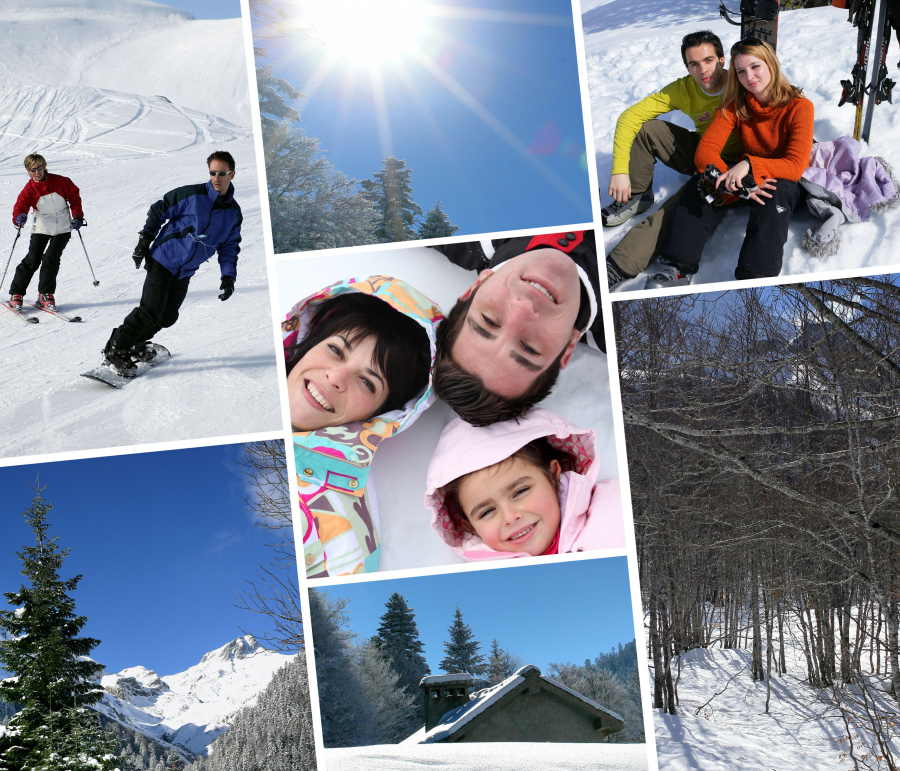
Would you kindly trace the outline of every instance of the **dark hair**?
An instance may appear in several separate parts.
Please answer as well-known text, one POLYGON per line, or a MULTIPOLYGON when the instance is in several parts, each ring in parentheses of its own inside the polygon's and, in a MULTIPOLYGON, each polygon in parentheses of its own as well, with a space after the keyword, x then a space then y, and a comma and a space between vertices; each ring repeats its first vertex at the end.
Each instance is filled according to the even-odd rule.
POLYGON ((413 319, 394 309, 385 301, 367 294, 355 292, 341 294, 319 303, 313 312, 306 335, 301 341, 287 348, 286 369, 288 374, 310 349, 336 334, 347 334, 351 346, 371 335, 375 337, 373 361, 384 375, 388 388, 387 399, 372 416, 400 408, 427 387, 431 361, 430 344, 425 330, 413 319))
POLYGON ((211 153, 207 159, 207 165, 209 166, 211 162, 215 160, 227 163, 230 171, 235 172, 235 162, 233 157, 228 151, 216 151, 211 153))
POLYGON ((521 417, 533 406, 547 397, 554 386, 561 368, 560 364, 567 347, 563 349, 553 362, 537 376, 529 389, 520 397, 513 399, 501 396, 487 389, 481 378, 466 371, 452 359, 452 350, 478 288, 476 286, 465 300, 457 301, 437 330, 436 340, 437 350, 433 378, 433 385, 437 396, 451 407, 459 417, 474 426, 487 426, 500 421, 521 417))
MULTIPOLYGON (((528 443, 507 458, 486 468, 502 464, 516 457, 540 469, 550 482, 554 489, 558 491, 558 478, 554 476, 550 469, 551 461, 556 460, 560 464, 562 472, 575 470, 575 460, 565 451, 554 448, 544 436, 528 443)), ((462 531, 477 534, 459 502, 459 490, 463 481, 478 471, 462 475, 439 489, 449 518, 459 536, 462 531)))
POLYGON ((707 43, 712 45, 719 60, 724 57, 724 50, 720 39, 716 34, 709 30, 701 30, 690 33, 682 38, 681 53, 684 64, 687 66, 686 49, 699 46, 707 43))

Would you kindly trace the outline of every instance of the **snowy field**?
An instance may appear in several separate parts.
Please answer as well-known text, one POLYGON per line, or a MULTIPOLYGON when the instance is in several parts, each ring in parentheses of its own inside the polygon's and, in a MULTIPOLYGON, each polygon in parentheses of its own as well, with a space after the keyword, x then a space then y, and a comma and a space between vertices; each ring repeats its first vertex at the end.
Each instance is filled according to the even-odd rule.
MULTIPOLYGON (((384 442, 375 458, 373 475, 381 521, 382 551, 381 570, 424 567, 464 562, 430 528, 430 512, 424 507, 425 483, 428 464, 441 432, 454 415, 444 403, 437 401, 408 429, 384 442)), ((279 309, 282 319, 299 300, 326 286, 346 278, 384 274, 405 280, 448 312, 458 297, 475 281, 477 274, 452 264, 440 253, 426 246, 384 251, 338 255, 331 259, 300 257, 277 260, 275 271, 279 309)), ((584 427, 593 428, 597 435, 599 478, 618 477, 606 356, 580 342, 569 364, 561 373, 555 390, 541 405, 584 427)))
MULTIPOLYGON (((253 138, 250 128, 245 56, 239 19, 197 22, 185 18, 185 13, 144 0, 74 0, 63 11, 51 0, 5 3, 0 48, 0 161, 0 249, 5 267, 16 231, 10 223, 13 201, 29 179, 21 163, 26 154, 37 151, 47 158, 49 172, 68 176, 80 187, 87 224, 80 233, 100 286, 94 287, 81 242, 74 233, 63 255, 56 294, 60 311, 84 318, 81 324, 69 324, 35 310, 41 323, 27 326, 4 311, 0 321, 0 421, 5 428, 0 439, 0 457, 240 434, 281 428, 253 138), (235 195, 244 215, 236 294, 225 303, 218 301, 220 274, 215 258, 196 273, 177 324, 155 338, 173 352, 171 360, 118 391, 78 375, 100 363, 102 349, 111 332, 138 303, 145 272, 136 270, 130 256, 150 205, 175 186, 207 181, 206 157, 214 150, 227 150, 236 158, 235 195)), ((0 297, 5 300, 15 267, 27 251, 30 223, 19 238, 0 297)), ((37 273, 29 286, 25 303, 37 300, 37 273)))
POLYGON ((646 745, 610 744, 497 743, 454 743, 450 744, 410 746, 384 745, 345 749, 327 749, 320 753, 320 771, 404 771, 425 766, 434 771, 642 771, 648 768, 646 745))
MULTIPOLYGON (((604 206, 612 200, 606 193, 612 164, 613 137, 617 118, 624 109, 687 73, 679 53, 682 36, 697 29, 711 29, 722 39, 726 54, 739 36, 739 29, 718 17, 718 0, 586 0, 582 5, 588 79, 601 201, 604 206)), ((841 93, 840 79, 848 78, 855 60, 857 31, 847 21, 847 10, 826 7, 781 13, 779 22, 778 57, 790 81, 802 88, 815 107, 815 139, 825 141, 853 134, 854 110, 850 105, 837 106, 841 93)), ((869 223, 841 225, 842 244, 837 254, 822 261, 812 257, 801 248, 804 231, 820 224, 803 205, 794 216, 785 249, 782 276, 838 269, 869 268, 900 263, 900 209, 874 215, 869 223)), ((749 214, 739 210, 727 214, 707 245, 695 283, 732 280, 749 214)), ((900 107, 885 103, 875 108, 871 145, 863 148, 863 155, 877 155, 900 171, 900 107)), ((687 178, 657 163, 654 187, 657 204, 680 188, 687 178)), ((603 228, 607 254, 634 223, 634 220, 616 228, 603 228)), ((690 119, 678 112, 667 115, 666 119, 693 130, 690 119)), ((619 290, 643 289, 645 274, 620 286, 619 290)), ((896 52, 888 54, 889 74, 896 80, 896 52)))
MULTIPOLYGON (((800 640, 786 641, 787 674, 771 678, 770 713, 765 715, 766 681, 753 683, 750 674, 751 649, 697 649, 684 654, 678 691, 680 702, 677 715, 664 715, 660 709, 653 710, 659 769, 663 771, 754 769, 821 771, 853 767, 851 759, 840 760, 847 744, 843 721, 833 710, 829 713, 814 691, 802 681, 807 669, 800 640), (722 690, 707 706, 701 706, 722 690)), ((893 752, 900 753, 900 742, 894 740, 893 752)), ((882 687, 887 688, 887 677, 882 677, 882 687)))

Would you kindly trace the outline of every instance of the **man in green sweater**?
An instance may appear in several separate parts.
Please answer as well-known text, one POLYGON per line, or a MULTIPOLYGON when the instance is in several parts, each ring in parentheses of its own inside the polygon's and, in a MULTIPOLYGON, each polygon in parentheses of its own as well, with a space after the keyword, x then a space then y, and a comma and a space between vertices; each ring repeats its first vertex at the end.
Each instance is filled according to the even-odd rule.
MULTIPOLYGON (((608 194, 615 200, 601 210, 603 226, 616 226, 651 207, 654 201, 652 186, 655 162, 658 158, 663 164, 683 174, 692 175, 696 172, 694 156, 698 143, 722 101, 727 77, 723 47, 719 38, 712 31, 703 30, 687 34, 682 40, 681 52, 688 74, 625 110, 618 119, 614 136, 613 163, 608 194), (695 132, 655 118, 677 110, 687 115, 694 121, 695 132)), ((667 231, 680 194, 680 190, 665 202, 659 210, 631 229, 607 257, 607 272, 610 289, 644 270, 656 254, 663 235, 667 231)), ((739 135, 733 132, 722 153, 725 160, 738 159, 742 150, 739 135)))

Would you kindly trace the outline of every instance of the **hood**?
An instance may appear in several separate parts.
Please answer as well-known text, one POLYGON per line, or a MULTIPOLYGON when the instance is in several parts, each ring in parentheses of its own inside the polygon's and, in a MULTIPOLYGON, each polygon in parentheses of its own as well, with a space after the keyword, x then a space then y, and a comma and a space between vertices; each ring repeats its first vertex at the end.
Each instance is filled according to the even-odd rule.
POLYGON ((579 428, 550 410, 535 407, 524 418, 496 423, 488 427, 474 427, 458 418, 450 422, 443 431, 430 463, 426 483, 425 505, 432 511, 431 525, 440 538, 458 554, 469 559, 491 559, 526 556, 493 550, 485 544, 479 536, 457 529, 448 515, 440 488, 459 477, 503 461, 532 440, 545 436, 554 448, 565 451, 575 459, 575 469, 562 475, 559 488, 560 504, 563 520, 571 513, 566 510, 566 494, 576 477, 593 486, 598 473, 595 434, 592 429, 579 428))

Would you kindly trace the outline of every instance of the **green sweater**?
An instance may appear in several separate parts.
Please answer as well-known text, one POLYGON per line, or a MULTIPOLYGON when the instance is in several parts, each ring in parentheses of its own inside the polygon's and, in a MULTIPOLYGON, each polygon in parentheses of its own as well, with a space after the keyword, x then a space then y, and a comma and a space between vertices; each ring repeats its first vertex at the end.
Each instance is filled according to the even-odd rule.
MULTIPOLYGON (((689 74, 667 85, 658 92, 650 95, 625 110, 617 121, 614 139, 612 174, 628 173, 631 148, 633 142, 644 122, 676 110, 688 115, 694 122, 697 133, 702 136, 721 103, 724 91, 711 95, 707 94, 689 74)), ((739 158, 742 151, 740 137, 736 131, 731 134, 722 151, 723 158, 739 158)))

